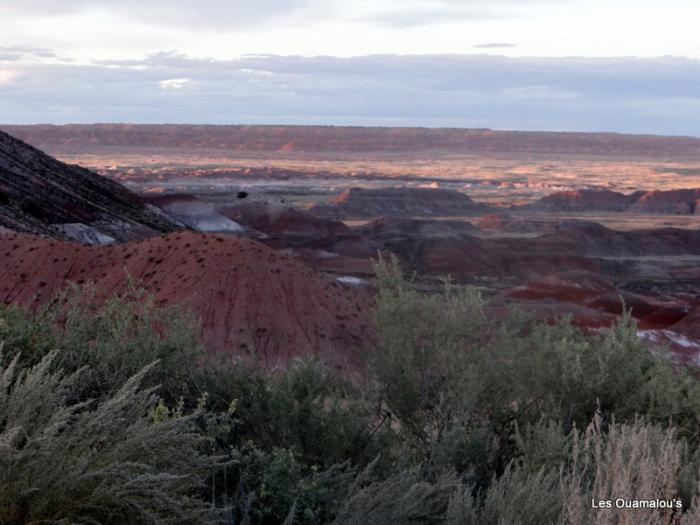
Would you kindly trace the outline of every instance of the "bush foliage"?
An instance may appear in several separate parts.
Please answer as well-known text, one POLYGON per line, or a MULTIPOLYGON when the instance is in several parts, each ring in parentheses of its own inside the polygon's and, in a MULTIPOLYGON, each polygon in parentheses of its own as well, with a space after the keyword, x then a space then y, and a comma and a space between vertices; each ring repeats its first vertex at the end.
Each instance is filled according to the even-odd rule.
POLYGON ((584 334, 565 320, 552 325, 535 321, 518 310, 496 320, 478 293, 446 282, 443 293, 421 294, 393 260, 377 262, 377 348, 367 349, 366 381, 350 381, 316 361, 297 361, 284 371, 268 372, 251 363, 207 358, 197 342, 195 321, 182 310, 161 308, 137 287, 99 303, 93 288, 72 288, 36 311, 0 305, 0 524, 42 523, 411 524, 687 524, 700 522, 700 386, 694 374, 645 349, 629 316, 598 334, 584 334), (644 509, 592 509, 591 499, 680 500, 683 507, 644 509))

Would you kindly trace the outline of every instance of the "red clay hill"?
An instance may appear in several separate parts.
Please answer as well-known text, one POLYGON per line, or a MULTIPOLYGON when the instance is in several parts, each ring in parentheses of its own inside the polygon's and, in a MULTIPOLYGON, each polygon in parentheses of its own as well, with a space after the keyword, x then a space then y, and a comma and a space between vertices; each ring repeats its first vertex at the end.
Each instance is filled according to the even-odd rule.
POLYGON ((69 282, 82 283, 94 282, 102 298, 126 289, 126 275, 139 280, 161 305, 184 305, 202 318, 202 342, 212 352, 255 359, 268 367, 284 366, 292 357, 317 355, 327 363, 343 368, 355 366, 359 361, 359 349, 366 348, 372 337, 370 300, 357 291, 316 273, 294 257, 271 249, 254 241, 229 236, 182 231, 137 242, 106 246, 89 246, 25 234, 0 235, 0 302, 38 305, 49 299, 69 282))

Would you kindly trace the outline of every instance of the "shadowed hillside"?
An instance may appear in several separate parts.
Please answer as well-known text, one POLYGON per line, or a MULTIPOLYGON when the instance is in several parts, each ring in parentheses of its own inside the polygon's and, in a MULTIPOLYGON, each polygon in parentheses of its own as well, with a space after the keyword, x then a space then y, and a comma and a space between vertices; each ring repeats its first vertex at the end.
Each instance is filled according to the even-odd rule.
POLYGON ((149 209, 139 197, 119 184, 83 168, 62 163, 27 144, 0 131, 0 225, 13 230, 34 233, 40 233, 59 238, 67 237, 87 241, 104 242, 110 240, 125 240, 150 234, 172 231, 177 227, 168 218, 149 209))

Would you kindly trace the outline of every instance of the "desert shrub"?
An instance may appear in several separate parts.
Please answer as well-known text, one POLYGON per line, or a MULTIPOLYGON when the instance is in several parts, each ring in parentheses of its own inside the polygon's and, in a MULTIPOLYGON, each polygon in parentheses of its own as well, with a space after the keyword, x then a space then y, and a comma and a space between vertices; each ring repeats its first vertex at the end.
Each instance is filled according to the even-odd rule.
POLYGON ((328 523, 341 499, 339 495, 353 467, 361 468, 372 460, 372 456, 384 452, 387 459, 379 464, 386 465, 391 456, 385 431, 374 417, 369 401, 356 386, 349 385, 316 361, 298 361, 291 364, 289 370, 272 372, 244 363, 216 360, 207 363, 194 375, 197 388, 205 393, 207 413, 201 420, 207 434, 215 444, 215 452, 230 454, 233 463, 215 475, 216 495, 221 503, 233 505, 236 519, 242 520, 244 516, 252 523, 278 523, 289 517, 295 523, 328 523))
POLYGON ((85 368, 69 374, 54 370, 58 352, 51 352, 32 368, 19 368, 17 357, 0 371, 0 523, 9 525, 27 523, 210 523, 218 517, 215 509, 199 497, 206 476, 217 467, 220 459, 201 454, 204 437, 195 432, 191 418, 171 417, 156 421, 146 416, 156 401, 153 389, 143 389, 141 385, 151 368, 145 368, 127 381, 111 396, 96 402, 71 402, 85 376, 85 368))
POLYGON ((543 469, 534 473, 528 473, 511 463, 500 477, 494 477, 491 484, 484 492, 475 497, 471 487, 467 487, 455 493, 451 500, 447 511, 446 522, 450 525, 549 525, 557 523, 562 510, 562 494, 559 473, 555 470, 550 472, 543 469))
POLYGON ((94 398, 112 394, 129 378, 155 360, 159 360, 160 365, 150 371, 147 384, 161 385, 160 395, 171 403, 183 396, 190 397, 191 375, 202 352, 197 340, 198 328, 194 318, 183 309, 158 307, 153 296, 132 284, 125 294, 109 296, 98 308, 95 287, 69 287, 35 312, 16 306, 0 306, 0 340, 5 341, 6 361, 19 354, 23 365, 31 366, 39 362, 52 350, 57 350, 53 366, 69 373, 86 366, 80 396, 87 398, 94 398))
POLYGON ((214 412, 232 411, 232 419, 235 424, 235 435, 229 439, 228 445, 237 446, 252 440, 261 450, 270 451, 279 448, 291 450, 303 463, 322 470, 346 461, 361 464, 369 462, 386 444, 386 436, 377 433, 372 406, 359 387, 347 383, 316 360, 294 361, 285 372, 270 372, 257 367, 240 363, 215 361, 206 364, 196 373, 195 381, 199 390, 206 393, 208 409, 214 412))
POLYGON ((524 429, 517 427, 513 437, 517 448, 517 456, 522 469, 528 472, 535 472, 543 468, 549 470, 556 470, 569 459, 571 450, 571 434, 564 432, 561 423, 555 421, 542 419, 534 424, 528 423, 524 429))
POLYGON ((4 304, 0 305, 0 340, 3 344, 4 353, 1 357, 3 365, 6 365, 16 357, 20 358, 19 363, 23 365, 32 365, 36 364, 51 351, 56 348, 56 310, 52 304, 48 303, 41 305, 32 312, 27 308, 12 304, 4 304))
POLYGON ((267 523, 322 524, 331 522, 340 503, 347 493, 355 475, 347 464, 335 466, 322 471, 315 468, 309 469, 297 459, 292 451, 284 449, 275 449, 267 453, 250 443, 234 452, 233 457, 234 468, 233 473, 237 475, 239 497, 233 499, 235 513, 242 518, 246 518, 252 523, 267 523))
POLYGON ((403 471, 387 479, 371 481, 371 464, 355 481, 341 507, 334 523, 346 525, 367 525, 391 523, 399 525, 416 523, 427 524, 444 523, 453 494, 460 489, 459 481, 453 476, 443 476, 433 482, 425 481, 417 469, 403 471))
POLYGON ((554 466, 566 454, 568 434, 573 428, 585 426, 597 412, 607 421, 631 422, 640 414, 656 422, 678 421, 681 435, 697 439, 700 389, 697 380, 683 370, 674 370, 668 358, 651 355, 636 335, 636 327, 629 315, 624 315, 616 325, 598 334, 584 334, 565 319, 554 324, 532 321, 520 312, 513 312, 501 322, 486 315, 482 300, 476 292, 458 289, 447 283, 443 294, 420 294, 411 281, 404 279, 395 261, 379 261, 377 268, 378 297, 377 316, 379 344, 371 363, 381 390, 382 401, 391 417, 395 436, 413 455, 411 460, 420 463, 429 471, 440 472, 455 469, 480 491, 514 459, 527 454, 531 473, 543 466, 554 466), (535 451, 536 435, 529 438, 529 449, 522 438, 522 428, 548 439, 535 451), (553 422, 554 428, 541 427, 541 421, 553 422))
POLYGON ((493 483, 482 493, 475 492, 473 486, 465 485, 456 475, 444 474, 429 482, 417 468, 401 471, 388 478, 372 480, 371 472, 365 471, 358 476, 345 499, 334 523, 342 524, 425 523, 443 523, 451 525, 544 525, 556 523, 561 512, 562 496, 559 473, 555 471, 549 472, 526 473, 513 464, 509 466, 502 475, 493 479, 493 483))
POLYGON ((478 338, 489 330, 484 318, 481 297, 468 290, 454 289, 447 284, 443 295, 420 295, 411 282, 403 279, 397 264, 380 260, 376 267, 379 288, 376 314, 379 338, 377 351, 370 358, 381 387, 382 402, 386 404, 392 417, 400 422, 402 435, 417 454, 427 460, 432 452, 432 445, 454 430, 465 430, 471 414, 477 409, 479 389, 475 387, 478 381, 469 356, 477 350, 478 338), (468 339, 472 333, 475 339, 468 339))

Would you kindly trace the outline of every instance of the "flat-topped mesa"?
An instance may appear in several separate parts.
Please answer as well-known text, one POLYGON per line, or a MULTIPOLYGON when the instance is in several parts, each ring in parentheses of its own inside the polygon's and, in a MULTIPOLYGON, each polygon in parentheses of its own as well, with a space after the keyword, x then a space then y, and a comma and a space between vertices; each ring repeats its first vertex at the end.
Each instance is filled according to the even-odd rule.
POLYGON ((520 207, 521 210, 527 210, 549 212, 584 212, 588 211, 621 212, 643 214, 658 214, 681 215, 700 213, 700 189, 690 189, 642 191, 626 194, 606 189, 581 189, 581 190, 558 192, 544 197, 530 204, 520 207))
POLYGON ((319 216, 338 218, 361 217, 414 217, 465 216, 482 214, 494 210, 492 206, 475 202, 466 195, 458 191, 445 189, 398 187, 375 189, 350 188, 327 203, 318 204, 310 208, 310 212, 319 216))
POLYGON ((175 230, 176 226, 169 218, 147 207, 138 196, 121 185, 80 167, 63 163, 0 131, 0 226, 17 231, 41 234, 56 238, 69 238, 88 243, 103 243, 126 240, 175 230))
POLYGON ((700 189, 679 189, 680 190, 657 191, 659 190, 643 192, 626 211, 630 213, 649 214, 700 214, 700 189))
POLYGON ((590 156, 675 157, 700 158, 700 139, 691 137, 672 137, 607 133, 505 131, 486 129, 410 128, 336 126, 185 125, 179 124, 144 125, 123 124, 76 124, 60 126, 44 125, 22 126, 2 126, 5 130, 33 144, 51 151, 75 150, 78 144, 83 151, 99 151, 105 148, 171 148, 181 150, 223 150, 241 152, 264 152, 288 154, 301 153, 337 154, 350 153, 377 153, 411 155, 417 152, 436 151, 443 153, 473 155, 477 153, 574 154, 590 156))

